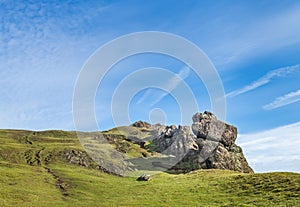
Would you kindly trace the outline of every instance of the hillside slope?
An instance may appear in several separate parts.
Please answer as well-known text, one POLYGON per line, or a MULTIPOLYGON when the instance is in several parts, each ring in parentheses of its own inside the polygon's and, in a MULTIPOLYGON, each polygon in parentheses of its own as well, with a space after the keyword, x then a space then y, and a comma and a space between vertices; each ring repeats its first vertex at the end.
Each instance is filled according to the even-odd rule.
MULTIPOLYGON (((153 180, 146 182, 136 181, 136 177, 121 177, 107 174, 86 156, 74 132, 56 131, 37 132, 16 130, 0 130, 0 206, 75 206, 121 206, 299 206, 300 200, 300 175, 295 173, 277 173, 247 174, 223 170, 201 170, 183 174, 176 174, 161 173, 153 175, 153 180), (80 156, 72 157, 73 153, 80 156)), ((136 151, 134 145, 128 147, 125 143, 119 147, 126 145, 125 151, 129 149, 130 153, 136 155, 143 152, 136 151)), ((137 171, 135 175, 139 175, 143 172, 137 171)), ((123 142, 115 139, 115 143, 123 142)))

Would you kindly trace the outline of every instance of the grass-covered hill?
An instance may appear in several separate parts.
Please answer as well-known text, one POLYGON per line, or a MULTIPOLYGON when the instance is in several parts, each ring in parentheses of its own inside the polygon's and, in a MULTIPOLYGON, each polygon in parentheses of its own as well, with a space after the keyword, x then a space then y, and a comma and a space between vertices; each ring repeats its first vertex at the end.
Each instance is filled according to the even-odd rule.
MULTIPOLYGON (((0 130, 0 206, 135 206, 300 206, 300 174, 283 172, 284 173, 269 173, 247 174, 223 170, 199 170, 184 174, 176 174, 160 173, 153 175, 151 180, 146 182, 136 181, 136 177, 120 177, 106 173, 93 162, 84 151, 77 137, 75 132, 55 131, 45 131, 39 132, 16 130, 0 130)), ((146 156, 148 152, 141 149, 138 145, 123 139, 117 131, 112 130, 105 133, 110 137, 109 143, 129 157, 146 156)), ((147 132, 141 134, 147 141, 147 132)), ((136 171, 137 176, 143 172, 136 171)))

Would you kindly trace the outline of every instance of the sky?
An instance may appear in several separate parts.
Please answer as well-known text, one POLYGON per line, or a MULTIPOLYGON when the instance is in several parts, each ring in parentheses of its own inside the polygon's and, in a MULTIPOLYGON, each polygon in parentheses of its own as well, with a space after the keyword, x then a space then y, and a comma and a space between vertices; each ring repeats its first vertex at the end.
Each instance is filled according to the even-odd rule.
MULTIPOLYGON (((300 172, 300 151, 295 148, 300 142, 300 26, 300 1, 198 1, 194 0, 186 1, 80 1, 14 1, 0 0, 0 128, 10 128, 39 130, 54 129, 75 130, 72 111, 72 102, 75 85, 81 71, 91 55, 105 44, 121 36, 136 32, 157 31, 174 34, 184 38, 198 46, 207 56, 216 69, 223 85, 226 101, 226 122, 237 126, 239 132, 237 143, 241 145, 250 164, 256 172, 277 171, 291 171, 300 172)), ((182 118, 181 112, 186 111, 186 116, 191 117, 196 111, 188 104, 196 101, 199 111, 212 110, 210 96, 202 79, 184 63, 167 55, 145 53, 132 56, 121 60, 109 70, 99 84, 95 97, 95 115, 101 131, 115 126, 114 113, 120 117, 125 110, 130 120, 127 124, 139 120, 144 120, 152 123, 177 124, 190 125, 193 120, 182 118), (153 87, 143 88, 133 95, 129 102, 118 102, 115 108, 111 107, 114 97, 122 82, 129 81, 135 86, 148 80, 157 80, 167 91, 153 87), (152 67, 161 68, 170 72, 163 75, 153 74, 135 76, 139 70, 152 67), (186 86, 194 97, 186 95, 186 86), (183 105, 187 110, 182 110, 183 105)))

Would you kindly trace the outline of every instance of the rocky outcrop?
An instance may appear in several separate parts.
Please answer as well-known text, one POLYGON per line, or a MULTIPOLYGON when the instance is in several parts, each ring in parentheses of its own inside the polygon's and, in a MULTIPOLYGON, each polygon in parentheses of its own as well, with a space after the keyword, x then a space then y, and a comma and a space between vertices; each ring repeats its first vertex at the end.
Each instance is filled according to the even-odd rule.
POLYGON ((132 126, 120 128, 98 134, 93 134, 93 139, 84 145, 87 152, 73 149, 64 152, 64 156, 69 163, 85 167, 94 168, 102 170, 109 173, 124 176, 128 171, 139 170, 170 170, 173 172, 187 172, 200 169, 225 169, 248 173, 252 173, 253 171, 244 156, 241 148, 235 144, 237 137, 237 129, 236 127, 218 120, 216 116, 208 111, 203 113, 197 113, 192 117, 193 123, 191 127, 187 126, 166 126, 158 124, 154 125, 141 121, 135 122, 132 126), (94 143, 111 144, 113 148, 95 148, 94 143), (93 155, 93 161, 88 155, 93 155))
POLYGON ((76 150, 77 149, 73 149, 71 150, 66 150, 63 152, 62 152, 65 159, 71 164, 77 165, 78 166, 96 169, 104 172, 110 174, 119 176, 123 176, 125 171, 129 169, 125 169, 124 166, 118 165, 113 165, 109 166, 110 163, 106 163, 103 161, 96 162, 88 155, 86 151, 76 150), (100 162, 104 163, 101 165, 97 164, 100 163, 102 163, 100 162))
POLYGON ((84 151, 83 151, 72 149, 73 150, 68 150, 64 151, 64 155, 67 161, 71 164, 73 164, 85 167, 95 167, 95 165, 93 161, 88 154, 84 151))
POLYGON ((218 169, 225 169, 248 173, 254 172, 253 171, 247 162, 240 147, 235 144, 235 141, 237 137, 237 128, 233 126, 218 120, 216 116, 209 112, 202 113, 197 113, 193 116, 192 133, 189 126, 159 126, 154 130, 155 132, 153 143, 157 152, 170 156, 170 162, 175 164, 171 169, 172 170, 186 172, 199 169, 209 169, 213 168, 218 169))

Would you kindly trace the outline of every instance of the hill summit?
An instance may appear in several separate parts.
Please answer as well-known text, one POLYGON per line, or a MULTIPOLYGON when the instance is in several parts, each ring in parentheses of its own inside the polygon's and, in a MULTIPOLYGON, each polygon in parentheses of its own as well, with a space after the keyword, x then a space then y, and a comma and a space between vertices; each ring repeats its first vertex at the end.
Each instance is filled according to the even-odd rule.
POLYGON ((136 122, 129 126, 122 126, 105 131, 87 132, 67 132, 58 130, 38 131, 8 130, 2 130, 1 133, 4 137, 2 140, 3 145, 0 151, 0 160, 12 160, 18 163, 23 163, 33 166, 47 166, 58 161, 86 168, 93 168, 103 171, 107 173, 121 176, 134 175, 140 172, 157 172, 166 171, 172 173, 185 173, 201 169, 216 169, 229 170, 246 173, 254 173, 244 156, 241 148, 235 144, 237 136, 237 128, 221 121, 212 113, 206 111, 203 113, 197 113, 192 117, 193 123, 191 126, 166 126, 159 124, 152 124, 142 121, 136 122), (16 145, 18 150, 15 149, 16 145))
POLYGON ((233 126, 220 122, 209 112, 195 114, 192 126, 172 126, 152 125, 145 122, 128 126, 124 126, 101 132, 81 132, 54 130, 40 131, 12 130, 0 129, 0 206, 100 206, 155 206, 299 206, 300 176, 296 173, 240 173, 244 172, 252 172, 242 154, 241 149, 234 144, 237 132, 233 126), (130 171, 131 175, 123 177, 111 175, 112 174, 122 175, 123 170, 130 171), (142 179, 150 182, 138 182, 137 177, 146 173, 152 177, 144 175, 142 179), (236 171, 214 169, 204 170, 193 170, 200 167, 203 169, 212 168, 232 169, 236 171), (191 172, 178 175, 170 174, 169 171, 182 172, 191 172), (84 136, 85 143, 78 139, 78 132, 84 136), (117 160, 118 152, 122 155, 122 159, 117 160), (97 161, 92 153, 99 156, 97 161), (112 169, 107 164, 113 164, 112 169))

